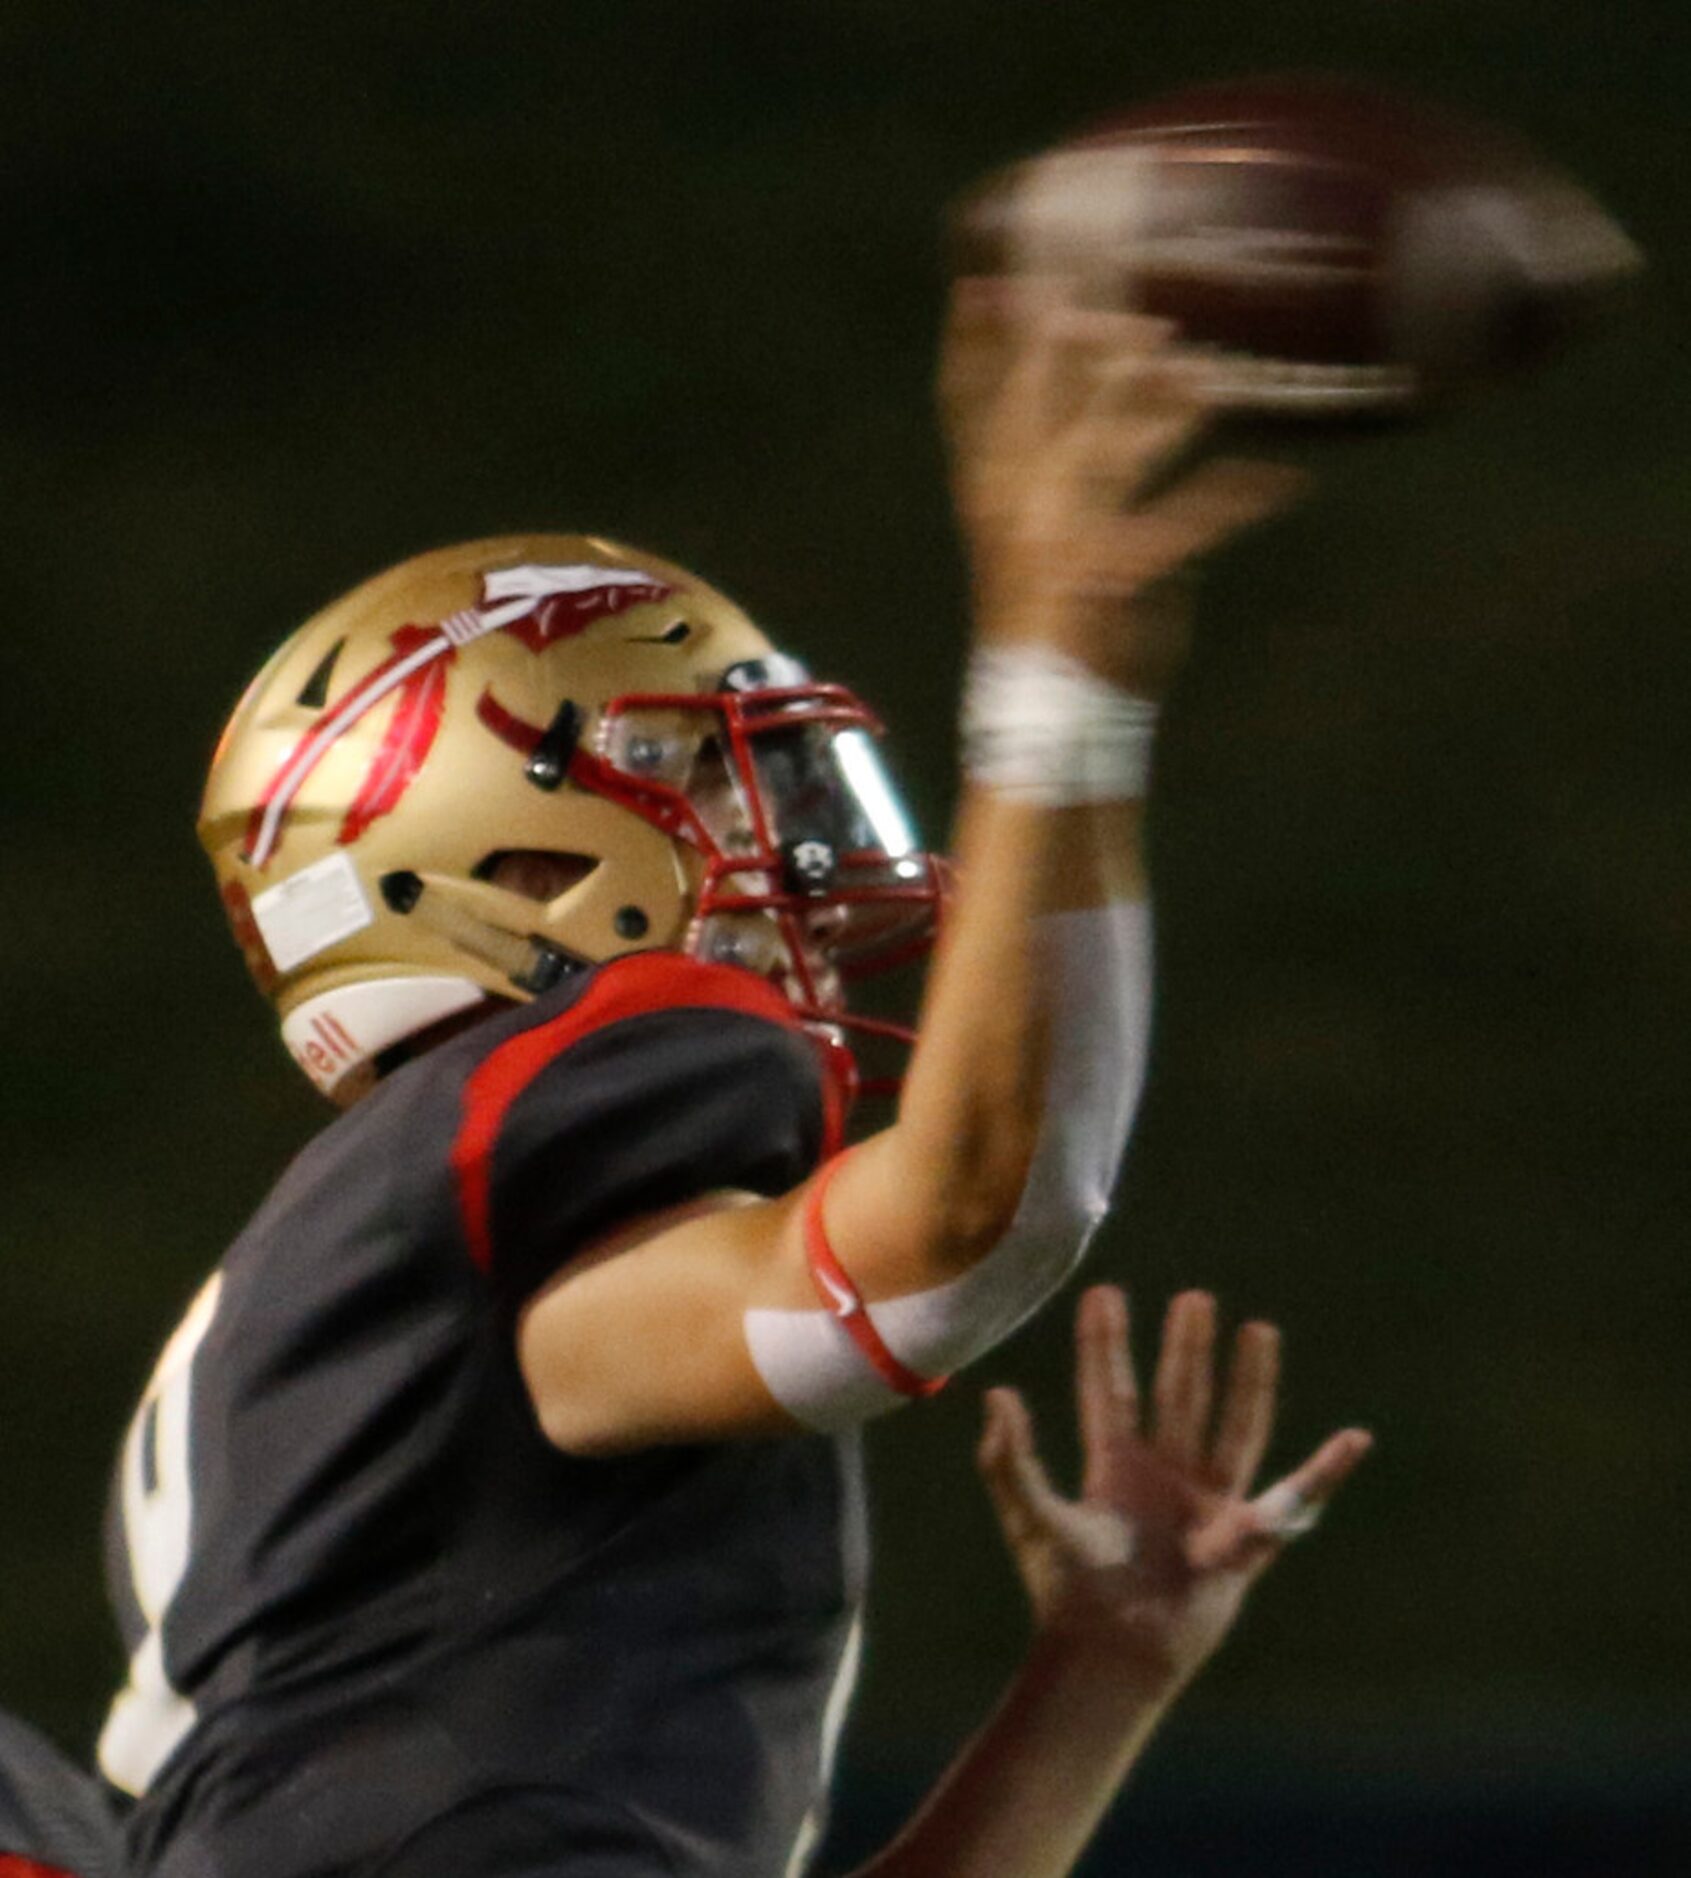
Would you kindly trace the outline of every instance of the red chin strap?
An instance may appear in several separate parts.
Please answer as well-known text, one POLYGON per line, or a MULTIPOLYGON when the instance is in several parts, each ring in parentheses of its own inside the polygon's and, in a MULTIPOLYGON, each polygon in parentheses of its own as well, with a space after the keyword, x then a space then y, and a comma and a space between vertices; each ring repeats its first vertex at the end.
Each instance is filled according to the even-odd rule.
POLYGON ((826 1192, 847 1156, 843 1152, 826 1164, 815 1177, 803 1209, 803 1229, 808 1262, 814 1284, 827 1309, 852 1340, 864 1358, 887 1385, 901 1395, 918 1400, 931 1397, 945 1387, 950 1377, 927 1378, 902 1363, 889 1349, 873 1323, 865 1300, 839 1261, 828 1240, 822 1211, 826 1192))

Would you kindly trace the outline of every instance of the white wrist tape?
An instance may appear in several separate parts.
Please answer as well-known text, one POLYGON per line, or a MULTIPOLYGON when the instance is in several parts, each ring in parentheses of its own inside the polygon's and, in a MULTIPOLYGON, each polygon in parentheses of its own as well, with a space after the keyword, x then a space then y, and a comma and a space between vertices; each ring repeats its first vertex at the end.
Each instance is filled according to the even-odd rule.
MULTIPOLYGON (((1009 1335, 1072 1274, 1105 1214, 1143 1085, 1151 1019, 1152 941, 1149 908, 1142 903, 1119 904, 1046 916, 1037 934, 1053 989, 1050 1075, 1040 1136, 1019 1207, 1008 1234, 970 1272, 946 1285, 869 1305, 868 1315, 880 1339, 899 1363, 921 1376, 939 1376, 972 1361, 1009 1335)), ((745 1316, 745 1334, 754 1363, 770 1392, 796 1419, 814 1428, 834 1432, 884 1412, 908 1398, 870 1366, 842 1321, 855 1307, 843 1301, 839 1312, 752 1310, 745 1316)))
POLYGON ((997 793, 1038 806, 1054 807, 1135 798, 1146 792, 1157 716, 1156 704, 1122 690, 1064 653, 1035 644, 976 650, 965 683, 962 714, 963 766, 968 779, 997 793))

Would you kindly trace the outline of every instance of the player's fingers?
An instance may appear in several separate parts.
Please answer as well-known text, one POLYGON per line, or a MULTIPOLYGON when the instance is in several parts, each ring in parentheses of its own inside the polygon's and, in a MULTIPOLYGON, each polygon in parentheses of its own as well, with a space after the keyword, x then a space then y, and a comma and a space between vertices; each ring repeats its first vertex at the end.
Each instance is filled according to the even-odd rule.
POLYGON ((1243 1570, 1270 1559, 1284 1541, 1263 1526, 1250 1505, 1235 1503, 1188 1533, 1184 1541, 1185 1560, 1190 1570, 1197 1574, 1243 1570))
POLYGON ((1279 1373, 1280 1335, 1275 1325, 1257 1322, 1242 1326, 1237 1335, 1212 1458, 1211 1472, 1217 1484, 1233 1495, 1246 1492, 1272 1436, 1279 1373))
POLYGON ((1194 379, 1178 370, 1173 346, 1177 330, 1170 321, 1117 311, 1070 309, 1063 324, 1067 360, 1074 375, 1077 417, 1156 404, 1206 411, 1210 403, 1194 379))
POLYGON ((1186 448, 1211 420, 1214 408, 1189 375, 1178 371, 1170 350, 1174 329, 1170 323, 1116 313, 1071 312, 1066 318, 1068 410, 1053 437, 1043 469, 1047 476, 1058 469, 1083 470, 1093 482, 1106 482, 1118 492, 1118 505, 1158 467, 1186 448))
POLYGON ((1008 1387, 989 1390, 984 1400, 985 1425, 977 1455, 980 1472, 1008 1543, 1016 1550, 1050 1530, 1060 1519, 1064 1503, 1050 1482, 1035 1446, 1031 1417, 1019 1392, 1008 1387))
POLYGON ((1097 1286, 1083 1293, 1076 1314, 1076 1403, 1084 1459, 1083 1494, 1086 1498, 1105 1497, 1112 1482, 1118 1478, 1123 1457, 1135 1437, 1138 1417, 1137 1390, 1131 1362, 1129 1308, 1125 1293, 1116 1286, 1097 1286))
POLYGON ((1202 433, 1208 420, 1202 411, 1165 403, 1152 397, 1138 408, 1098 407, 1071 426, 1054 449, 1088 479, 1093 507, 1114 513, 1125 509, 1153 478, 1173 466, 1202 433))
POLYGON ((1216 548, 1237 533, 1284 510, 1307 483, 1302 473, 1284 466, 1221 459, 1197 468, 1174 487, 1101 533, 1089 557, 1091 577, 1112 592, 1129 593, 1143 589, 1216 548))
POLYGON ((1001 277, 982 277, 957 281, 949 300, 939 359, 937 395, 952 457, 958 496, 965 512, 980 519, 1013 504, 1016 466, 1031 446, 1026 431, 1036 363, 1042 368, 1046 349, 1037 325, 1053 304, 1049 284, 1001 277))
POLYGON ((1140 512, 1168 526, 1189 530, 1201 545, 1274 516, 1288 508, 1310 484, 1308 473, 1289 465, 1232 457, 1217 457, 1196 467, 1140 512))
POLYGON ((1332 1498, 1373 1446, 1373 1438, 1367 1431, 1351 1427, 1328 1438, 1309 1459, 1249 1503, 1258 1526, 1268 1535, 1283 1540, 1298 1536, 1310 1530, 1332 1498))
POLYGON ((1234 1501, 1188 1536, 1186 1543, 1187 1564, 1195 1572, 1259 1572, 1290 1542, 1310 1532, 1318 1524, 1323 1508, 1373 1445, 1367 1432, 1352 1428, 1330 1438, 1305 1465, 1249 1502, 1234 1501))
POLYGON ((1064 435, 1097 401, 1121 398, 1123 385, 1158 368, 1172 330, 1167 322, 1074 306, 1066 280, 1033 278, 993 283, 991 293, 966 295, 977 307, 961 316, 947 409, 961 413, 978 454, 1003 466, 1021 464, 1047 478, 1078 458, 1062 449, 1064 435), (967 414, 972 408, 980 422, 970 426, 967 414))
POLYGON ((1208 1293, 1192 1291, 1178 1294, 1170 1304, 1165 1320, 1154 1390, 1157 1418, 1155 1445, 1163 1456, 1183 1469, 1195 1466, 1203 1457, 1211 1403, 1216 1300, 1208 1293))
POLYGON ((1099 352, 1091 370, 1092 390, 1086 410, 1093 415, 1126 414, 1151 409, 1181 416, 1199 428, 1215 420, 1225 407, 1190 368, 1190 360, 1176 345, 1176 330, 1171 323, 1115 315, 1116 330, 1110 344, 1099 352))
POLYGON ((982 399, 982 420, 976 435, 982 457, 1006 469, 1030 469, 1045 457, 1052 440, 1073 408, 1076 365, 1075 315, 1054 292, 1046 297, 1033 290, 1012 322, 1011 340, 998 381, 982 399))

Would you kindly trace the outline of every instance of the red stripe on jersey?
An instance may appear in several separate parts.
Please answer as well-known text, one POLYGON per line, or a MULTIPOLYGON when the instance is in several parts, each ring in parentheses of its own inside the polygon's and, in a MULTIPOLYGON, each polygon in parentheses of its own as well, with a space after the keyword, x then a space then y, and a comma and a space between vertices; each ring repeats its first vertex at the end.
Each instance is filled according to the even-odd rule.
POLYGON ((842 1154, 830 1161, 815 1178, 803 1210, 804 1240, 812 1279, 827 1308, 881 1379, 897 1392, 911 1398, 929 1398, 944 1388, 950 1377, 924 1377, 901 1362, 886 1345, 871 1318, 866 1302, 829 1244, 822 1212, 825 1193, 846 1157, 842 1154))
POLYGON ((0 1853, 0 1878, 76 1878, 74 1874, 60 1866, 50 1866, 22 1856, 0 1853))
POLYGON ((710 964, 673 952, 652 951, 622 956, 602 967, 578 1001, 551 1021, 507 1040, 478 1065, 464 1084, 464 1116, 450 1156, 466 1239, 476 1264, 490 1272, 493 1258, 491 1195, 493 1153, 506 1116, 523 1092, 564 1052, 593 1032, 628 1018, 671 1009, 715 1009, 745 1012, 797 1031, 799 1024, 790 1002, 771 983, 736 967, 710 964))

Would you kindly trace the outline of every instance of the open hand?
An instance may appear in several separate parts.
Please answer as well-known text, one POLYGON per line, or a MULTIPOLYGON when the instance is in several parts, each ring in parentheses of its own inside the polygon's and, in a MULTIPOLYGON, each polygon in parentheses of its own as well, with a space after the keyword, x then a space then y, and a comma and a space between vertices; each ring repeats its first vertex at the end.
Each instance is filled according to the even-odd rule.
POLYGON ((1079 1499, 1065 1499, 1051 1484, 1036 1449, 1029 1412, 1015 1389, 989 1390, 978 1462, 1040 1629, 1073 1633, 1089 1647, 1115 1651, 1125 1672, 1170 1696, 1194 1674, 1228 1632, 1251 1585, 1291 1538, 1305 1532, 1372 1445, 1359 1428, 1334 1433, 1304 1464, 1254 1496, 1250 1490, 1273 1430, 1279 1362, 1279 1331, 1267 1323, 1248 1323, 1238 1331, 1219 1412, 1214 1417, 1216 1308, 1209 1293, 1183 1292, 1168 1307, 1154 1387, 1155 1420, 1142 1420, 1129 1346, 1127 1297, 1115 1286, 1098 1286, 1083 1294, 1076 1321, 1076 1391, 1085 1470, 1079 1499))

